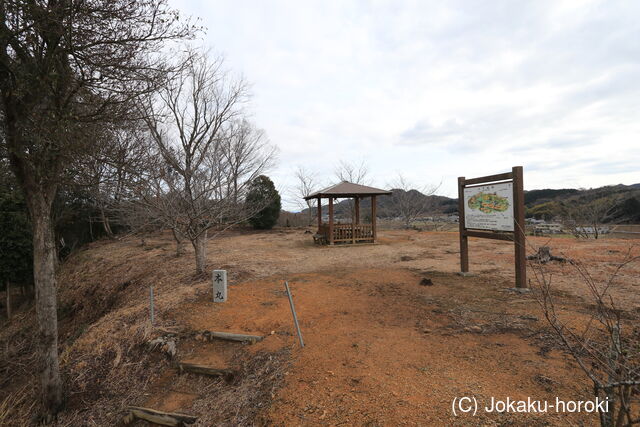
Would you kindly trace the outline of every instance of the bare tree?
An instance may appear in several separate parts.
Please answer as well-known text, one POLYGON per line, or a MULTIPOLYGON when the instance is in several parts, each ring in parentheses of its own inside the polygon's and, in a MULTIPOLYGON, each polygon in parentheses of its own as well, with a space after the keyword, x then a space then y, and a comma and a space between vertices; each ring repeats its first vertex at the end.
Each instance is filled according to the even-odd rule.
POLYGON ((342 160, 336 166, 334 170, 334 174, 338 181, 345 181, 357 184, 368 185, 370 182, 368 166, 363 159, 359 164, 349 163, 342 160))
POLYGON ((73 180, 76 187, 88 190, 98 215, 97 222, 101 223, 107 236, 113 237, 112 223, 122 224, 121 209, 121 203, 131 196, 131 189, 140 175, 151 166, 148 154, 148 140, 144 138, 145 132, 142 121, 120 123, 103 127, 96 136, 97 143, 95 150, 80 158, 73 164, 73 170, 77 173, 73 180))
MULTIPOLYGON (((363 160, 358 164, 348 162, 341 160, 334 169, 334 175, 339 182, 345 181, 357 184, 366 185, 370 185, 369 170, 365 161, 363 160)), ((346 203, 349 209, 351 219, 355 217, 355 203, 353 199, 348 199, 346 203)))
POLYGON ((591 238, 598 239, 602 234, 607 232, 607 227, 602 226, 607 217, 607 215, 616 204, 615 197, 603 197, 595 200, 574 200, 561 205, 563 222, 564 227, 568 230, 577 238, 591 238))
POLYGON ((292 197, 299 206, 303 209, 307 208, 308 218, 308 224, 312 224, 315 212, 316 200, 310 199, 305 201, 305 198, 311 194, 317 189, 318 183, 316 174, 307 170, 300 166, 299 165, 294 174, 296 179, 296 183, 292 191, 292 197))
POLYGON ((206 55, 189 51, 181 61, 185 63, 184 71, 155 96, 148 98, 142 105, 150 136, 157 148, 155 173, 150 174, 147 179, 148 184, 141 187, 138 201, 144 205, 151 216, 174 231, 177 240, 183 236, 191 242, 195 251, 196 271, 199 275, 206 271, 206 246, 209 229, 221 230, 245 220, 256 212, 248 212, 241 201, 250 181, 266 170, 274 161, 275 151, 264 139, 263 135, 242 119, 242 108, 248 97, 246 85, 242 80, 233 80, 222 68, 224 62, 219 58, 210 61, 206 55))
POLYGON ((33 225, 34 275, 36 290, 36 313, 38 322, 39 368, 42 384, 41 392, 43 408, 50 417, 62 408, 62 384, 59 373, 56 307, 56 248, 51 217, 53 201, 61 180, 67 176, 68 168, 74 158, 93 150, 94 142, 88 133, 96 128, 90 124, 126 117, 127 104, 133 98, 158 86, 167 69, 154 53, 160 50, 165 40, 184 38, 193 31, 189 24, 183 25, 175 12, 169 9, 164 0, 92 0, 79 2, 70 0, 49 1, 5 0, 0 3, 0 117, 2 124, 3 140, 14 172, 25 194, 33 225))
POLYGON ((564 347, 578 364, 592 382, 594 395, 599 399, 608 401, 608 411, 600 412, 600 422, 603 427, 620 427, 640 424, 638 413, 638 396, 640 392, 640 330, 630 321, 626 323, 624 313, 616 304, 610 292, 621 270, 629 264, 640 260, 639 256, 632 256, 632 248, 607 280, 599 281, 593 278, 585 267, 576 261, 572 261, 578 278, 586 287, 590 296, 590 315, 588 320, 579 324, 562 318, 561 311, 556 309, 556 302, 552 292, 551 274, 546 271, 540 262, 532 264, 537 284, 537 299, 549 324, 564 347))
POLYGON ((256 129, 246 118, 231 121, 224 129, 225 137, 221 139, 223 146, 222 152, 229 167, 230 179, 227 193, 233 198, 234 202, 239 203, 239 184, 255 177, 255 171, 263 171, 272 167, 277 154, 277 147, 270 145, 263 130, 256 129))
POLYGON ((440 184, 429 186, 418 186, 408 181, 402 174, 398 175, 390 186, 393 190, 391 200, 392 205, 399 214, 405 228, 409 230, 412 222, 421 217, 430 210, 434 209, 434 201, 432 197, 440 186, 440 184))

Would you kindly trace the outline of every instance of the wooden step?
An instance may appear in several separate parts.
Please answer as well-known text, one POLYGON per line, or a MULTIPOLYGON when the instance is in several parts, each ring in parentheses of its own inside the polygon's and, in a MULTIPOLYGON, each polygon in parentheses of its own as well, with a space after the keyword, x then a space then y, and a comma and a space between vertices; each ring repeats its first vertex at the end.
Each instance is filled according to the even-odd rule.
POLYGON ((224 369, 209 367, 209 366, 187 363, 179 362, 178 367, 180 373, 187 372, 204 375, 218 377, 223 377, 228 380, 232 379, 237 373, 237 372, 231 369, 224 369))
POLYGON ((249 335, 230 333, 225 332, 207 331, 202 331, 199 333, 209 340, 215 339, 231 341, 242 342, 246 342, 252 344, 263 340, 265 338, 262 336, 249 335))
POLYGON ((128 425, 137 419, 144 420, 153 423, 166 426, 182 426, 186 424, 192 424, 197 421, 197 417, 184 414, 164 412, 148 408, 132 406, 126 408, 129 412, 123 419, 123 424, 128 425))

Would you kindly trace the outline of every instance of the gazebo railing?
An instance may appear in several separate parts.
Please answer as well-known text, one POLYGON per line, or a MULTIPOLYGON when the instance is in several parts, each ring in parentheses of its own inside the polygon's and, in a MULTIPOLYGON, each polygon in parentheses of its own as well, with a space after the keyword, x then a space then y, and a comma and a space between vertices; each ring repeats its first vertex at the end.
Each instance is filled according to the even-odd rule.
MULTIPOLYGON (((333 224, 333 241, 336 242, 373 241, 373 226, 370 224, 341 224, 333 224)), ((319 232, 323 237, 326 243, 330 241, 329 230, 329 224, 322 224, 320 227, 319 232)))

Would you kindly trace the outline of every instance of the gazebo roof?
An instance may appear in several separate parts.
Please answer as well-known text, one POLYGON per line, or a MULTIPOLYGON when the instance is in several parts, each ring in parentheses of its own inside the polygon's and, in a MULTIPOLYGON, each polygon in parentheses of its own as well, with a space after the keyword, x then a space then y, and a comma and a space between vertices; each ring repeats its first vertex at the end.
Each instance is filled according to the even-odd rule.
POLYGON ((307 200, 317 198, 325 198, 332 197, 336 198, 349 197, 363 196, 386 195, 392 195, 391 191, 384 190, 376 188, 343 181, 341 183, 334 185, 311 194, 303 199, 307 200))

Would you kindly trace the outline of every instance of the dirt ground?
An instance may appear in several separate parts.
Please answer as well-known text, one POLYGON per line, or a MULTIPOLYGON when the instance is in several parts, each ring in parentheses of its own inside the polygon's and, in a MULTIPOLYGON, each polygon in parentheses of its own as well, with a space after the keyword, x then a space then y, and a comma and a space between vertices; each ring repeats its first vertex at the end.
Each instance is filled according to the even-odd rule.
MULTIPOLYGON (((122 409, 129 404, 199 416, 196 425, 367 426, 418 425, 596 425, 597 415, 548 412, 544 414, 483 413, 455 416, 451 411, 454 398, 475 397, 482 408, 492 399, 579 400, 592 399, 590 382, 552 336, 533 293, 513 292, 513 246, 506 242, 470 239, 470 277, 459 277, 458 233, 381 230, 379 244, 352 246, 314 246, 310 235, 299 229, 283 229, 266 232, 230 232, 209 241, 208 249, 209 268, 229 270, 229 302, 213 304, 210 278, 194 276, 193 253, 176 258, 170 233, 146 238, 144 246, 135 238, 93 244, 64 263, 60 278, 62 365, 71 390, 69 411, 59 420, 64 425, 111 425, 122 417, 122 409), (146 340, 164 334, 178 343, 176 360, 238 371, 233 379, 213 379, 190 374, 178 374, 173 361, 145 349, 146 340), (197 332, 206 330, 262 335, 266 339, 253 345, 205 340, 197 332), (290 283, 306 347, 299 348, 283 281, 290 283), (156 298, 156 326, 150 329, 148 322, 148 286, 154 285, 156 298), (420 285, 427 278, 432 285, 420 285)), ((529 238, 530 254, 540 245, 550 246, 553 253, 584 263, 595 280, 606 280, 628 252, 640 255, 632 240, 590 240, 529 238)), ((590 302, 587 288, 576 276, 573 264, 548 264, 561 316, 576 324, 586 321, 590 302)), ((631 320, 640 318, 640 262, 622 269, 612 287, 612 295, 631 320)), ((28 377, 15 374, 12 386, 28 377)), ((535 287, 535 276, 529 267, 528 276, 535 287)), ((12 360, 21 361, 18 351, 12 360)))
MULTIPOLYGON (((291 358, 282 385, 272 396, 270 406, 259 414, 262 423, 273 425, 525 425, 588 425, 598 423, 594 414, 483 414, 455 417, 451 409, 454 397, 473 396, 488 405, 491 397, 499 399, 580 400, 590 399, 590 384, 572 360, 554 343, 533 296, 507 290, 513 286, 513 248, 509 243, 471 239, 471 269, 477 276, 459 277, 457 233, 428 233, 390 231, 381 233, 380 244, 351 247, 316 247, 303 232, 279 232, 223 238, 210 248, 211 263, 235 271, 239 278, 231 281, 227 304, 213 304, 207 292, 191 303, 165 315, 193 330, 215 330, 264 335, 267 339, 252 346, 244 346, 240 351, 257 354, 287 350, 291 358), (290 282, 306 346, 299 348, 282 282, 290 282), (423 277, 432 280, 433 286, 420 286, 423 277)), ((629 249, 628 242, 612 241, 577 242, 569 239, 534 239, 530 239, 531 251, 538 245, 549 245, 555 253, 591 264, 593 276, 605 278, 629 249)), ((566 314, 579 322, 585 315, 586 288, 575 281, 571 264, 549 266, 566 314)), ((186 347, 183 357, 189 362, 233 368, 239 344, 204 344, 186 347)), ((640 310, 640 277, 637 264, 622 272, 613 293, 628 310, 640 310)), ((188 383, 182 389, 174 387, 167 393, 158 392, 147 401, 150 407, 187 412, 198 393, 188 383)))

